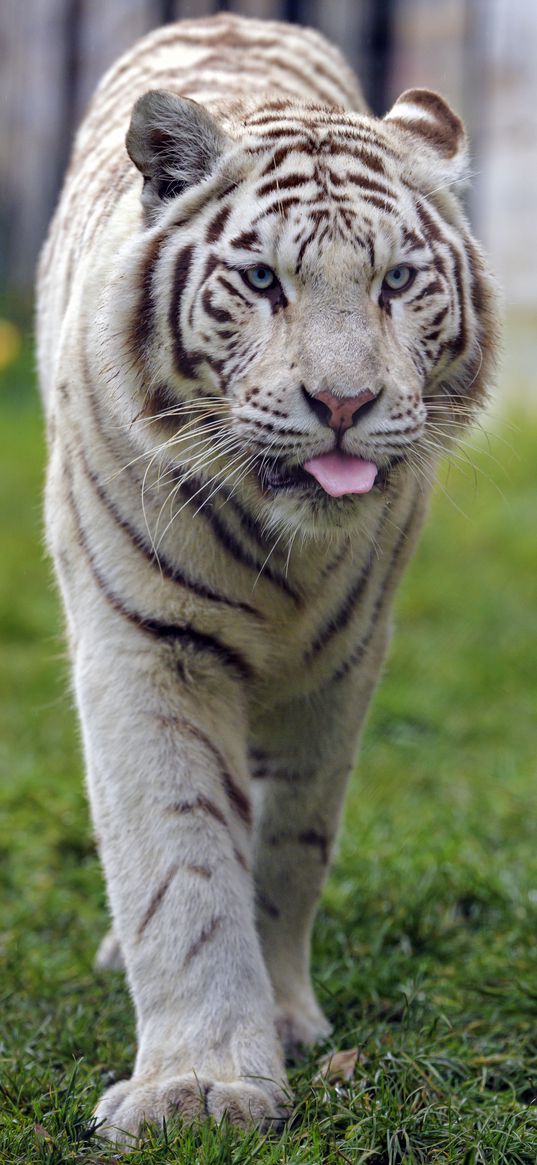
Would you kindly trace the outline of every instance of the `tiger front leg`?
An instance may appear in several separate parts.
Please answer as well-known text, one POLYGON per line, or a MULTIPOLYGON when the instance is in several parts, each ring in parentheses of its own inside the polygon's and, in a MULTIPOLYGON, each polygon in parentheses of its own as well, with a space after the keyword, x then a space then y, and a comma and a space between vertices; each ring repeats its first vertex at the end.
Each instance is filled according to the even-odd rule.
POLYGON ((255 927, 251 856, 251 825, 240 682, 228 679, 214 659, 200 661, 166 644, 151 644, 141 631, 110 626, 106 640, 79 643, 74 673, 87 755, 90 796, 116 929, 136 1010, 138 1050, 132 1078, 107 1090, 96 1109, 101 1134, 121 1143, 138 1134, 144 1122, 158 1123, 175 1115, 189 1121, 208 1115, 242 1124, 270 1124, 286 1114, 285 1074, 274 1022, 273 998, 255 927))
POLYGON ((310 975, 310 949, 313 924, 334 849, 347 784, 357 749, 358 737, 383 660, 387 635, 385 626, 380 625, 363 668, 334 683, 323 684, 317 694, 278 706, 260 736, 265 745, 255 750, 253 767, 257 821, 255 870, 258 920, 264 955, 275 993, 277 1028, 287 1053, 293 1057, 330 1033, 331 1026, 317 1002, 310 975))

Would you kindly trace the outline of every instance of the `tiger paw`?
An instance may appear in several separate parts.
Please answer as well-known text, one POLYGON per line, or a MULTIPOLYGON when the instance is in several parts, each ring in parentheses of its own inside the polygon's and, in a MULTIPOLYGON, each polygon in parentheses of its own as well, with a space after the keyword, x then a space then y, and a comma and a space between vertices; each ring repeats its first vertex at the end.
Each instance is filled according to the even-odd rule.
POLYGON ((295 1061, 303 1057, 308 1047, 326 1038, 330 1033, 332 1029, 331 1025, 313 997, 299 1004, 280 1003, 276 1010, 276 1022, 277 1032, 288 1059, 295 1061))
POLYGON ((289 1096, 279 1083, 266 1080, 250 1083, 246 1078, 232 1081, 214 1081, 191 1074, 161 1078, 136 1077, 113 1086, 104 1094, 95 1111, 97 1134, 119 1145, 130 1146, 143 1134, 144 1125, 162 1126, 164 1120, 179 1119, 189 1124, 209 1118, 219 1122, 224 1119, 235 1125, 246 1128, 256 1126, 262 1129, 280 1129, 289 1115, 289 1096))

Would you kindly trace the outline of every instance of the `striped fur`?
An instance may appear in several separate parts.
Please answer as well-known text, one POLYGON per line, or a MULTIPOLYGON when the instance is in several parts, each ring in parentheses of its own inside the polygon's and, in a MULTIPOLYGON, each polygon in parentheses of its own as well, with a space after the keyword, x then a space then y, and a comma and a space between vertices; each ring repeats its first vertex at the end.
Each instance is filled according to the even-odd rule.
POLYGON ((160 29, 138 44, 104 77, 77 138, 64 189, 42 256, 39 277, 39 366, 51 437, 46 526, 66 609, 93 814, 117 937, 107 939, 100 963, 124 961, 137 1015, 138 1051, 133 1078, 109 1089, 96 1110, 106 1135, 119 1141, 174 1112, 189 1120, 205 1114, 265 1125, 283 1118, 288 1108, 281 1041, 293 1050, 329 1032, 309 979, 309 941, 359 733, 385 654, 392 600, 420 527, 436 463, 483 399, 495 355, 495 306, 492 282, 455 194, 465 174, 464 127, 439 96, 418 89, 405 93, 383 121, 369 116, 356 81, 337 50, 314 31, 224 15, 160 29), (321 395, 361 405, 341 439, 342 451, 378 466, 376 483, 369 493, 332 498, 299 468, 335 446, 321 395), (385 278, 395 268, 409 269, 406 289, 395 294, 385 278), (274 270, 266 290, 251 285, 251 268, 274 270))

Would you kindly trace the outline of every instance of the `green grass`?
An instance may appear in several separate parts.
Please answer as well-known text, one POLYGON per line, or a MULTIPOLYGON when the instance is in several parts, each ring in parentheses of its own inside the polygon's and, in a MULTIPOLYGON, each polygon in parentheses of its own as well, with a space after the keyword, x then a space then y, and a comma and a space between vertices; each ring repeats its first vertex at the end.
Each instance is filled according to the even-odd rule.
MULTIPOLYGON (((537 452, 537 425, 524 416, 490 446, 476 437, 478 474, 453 472, 436 498, 425 536, 399 598, 395 645, 366 732, 361 762, 350 793, 340 851, 317 923, 314 966, 319 995, 336 1028, 332 1047, 361 1049, 353 1082, 338 1091, 315 1084, 316 1056, 291 1073, 297 1100, 295 1119, 280 1138, 226 1128, 170 1129, 130 1154, 131 1165, 245 1165, 249 1163, 409 1165, 416 1163, 535 1163, 537 1156, 537 790, 534 749, 537 636, 534 466, 537 452)), ((134 1045, 132 1010, 121 976, 95 975, 91 959, 106 925, 105 898, 85 802, 76 724, 67 679, 58 606, 41 542, 42 437, 27 355, 0 381, 1 505, 5 518, 1 556, 0 627, 5 665, 0 682, 1 813, 0 1026, 0 1161, 10 1163, 110 1162, 116 1154, 92 1135, 91 1109, 103 1086, 129 1073, 134 1045)))

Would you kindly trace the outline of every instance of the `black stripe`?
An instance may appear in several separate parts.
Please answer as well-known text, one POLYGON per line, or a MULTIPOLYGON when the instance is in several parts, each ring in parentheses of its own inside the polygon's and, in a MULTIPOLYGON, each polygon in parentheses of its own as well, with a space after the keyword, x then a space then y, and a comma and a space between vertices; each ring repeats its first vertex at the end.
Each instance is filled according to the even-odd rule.
POLYGON ((448 305, 446 306, 436 313, 436 314, 430 322, 430 327, 437 328, 443 322, 449 311, 448 305))
POLYGON ((389 213, 395 209, 396 203, 391 199, 382 199, 375 195, 363 194, 361 199, 368 204, 374 205, 376 208, 389 213))
POLYGON ((209 224, 206 233, 206 239, 207 243, 213 243, 219 239, 222 234, 228 219, 231 212, 231 205, 224 205, 219 210, 209 224))
POLYGON ((367 584, 375 554, 375 545, 387 518, 388 511, 386 509, 371 539, 373 544, 367 559, 357 579, 343 600, 337 611, 332 614, 318 633, 315 640, 304 656, 304 664, 310 663, 338 632, 342 631, 349 623, 367 584))
POLYGON ((354 154, 366 167, 377 173, 384 174, 387 172, 381 156, 373 153, 369 150, 365 149, 354 154))
POLYGON ((222 825, 229 829, 228 823, 224 815, 215 803, 209 799, 198 795, 193 801, 187 802, 188 801, 175 802, 167 807, 167 811, 179 815, 188 815, 200 811, 212 817, 222 825))
POLYGON ((169 624, 135 610, 127 604, 108 586, 97 565, 85 532, 82 526, 77 506, 71 488, 67 494, 77 529, 79 543, 85 554, 95 582, 110 606, 122 617, 128 621, 142 632, 162 641, 180 644, 195 651, 210 652, 224 665, 233 669, 245 680, 251 679, 254 674, 252 667, 238 651, 224 643, 216 637, 200 631, 187 624, 169 624))
POLYGON ((386 197, 393 201, 396 200, 396 193, 383 184, 364 175, 351 173, 346 174, 346 181, 360 188, 386 197))
POLYGON ((214 759, 219 770, 226 795, 231 807, 240 817, 246 825, 251 826, 252 821, 251 806, 248 798, 239 787, 230 772, 222 753, 207 735, 199 728, 188 721, 184 721, 184 727, 201 742, 214 759))
MULTIPOLYGON (((262 577, 271 582, 284 592, 298 604, 301 600, 301 596, 290 584, 286 578, 273 570, 270 563, 264 564, 239 542, 228 526, 215 511, 213 507, 204 506, 201 512, 209 523, 214 535, 227 552, 244 566, 257 572, 262 568, 262 577)), ((199 498, 199 491, 207 485, 190 473, 187 481, 181 481, 180 492, 188 500, 199 498)), ((240 509, 237 502, 228 495, 225 499, 226 504, 238 513, 240 509)))
POLYGON ((371 268, 374 271, 376 267, 375 246, 375 238, 372 232, 368 232, 366 239, 366 248, 367 250, 371 268))
MULTIPOLYGON (((167 807, 167 812, 182 815, 189 815, 198 811, 211 817, 217 821, 230 832, 229 824, 224 815, 215 803, 208 798, 201 796, 197 796, 192 802, 177 802, 173 803, 167 807)), ((233 845, 233 855, 238 864, 247 872, 249 872, 249 867, 248 863, 240 851, 233 845)))
POLYGON ((304 655, 304 664, 310 663, 330 641, 337 633, 345 628, 350 620, 357 604, 366 586, 373 560, 372 552, 353 586, 346 596, 337 612, 330 618, 318 634, 312 645, 304 655))
POLYGON ((292 189, 306 185, 315 179, 312 176, 296 174, 287 175, 280 177, 275 173, 273 177, 266 179, 257 189, 256 194, 261 197, 273 193, 278 193, 282 190, 292 189))
POLYGON ((276 124, 281 125, 286 127, 291 126, 291 132, 299 133, 304 127, 300 123, 296 113, 285 112, 289 109, 289 102, 283 102, 278 105, 268 105, 268 111, 262 114, 254 114, 247 119, 246 123, 249 127, 256 128, 261 127, 262 131, 264 126, 276 124))
POLYGON ((188 872, 209 880, 212 878, 213 871, 208 867, 200 864, 190 863, 183 868, 188 872))
MULTIPOLYGON (((227 509, 231 511, 239 521, 244 531, 255 541, 264 557, 260 559, 249 552, 236 538, 225 521, 218 516, 211 504, 202 506, 200 513, 210 527, 214 536, 226 552, 247 568, 257 572, 262 568, 262 576, 290 597, 298 606, 301 602, 301 595, 291 585, 285 576, 278 573, 269 562, 264 566, 264 559, 267 555, 267 544, 263 539, 260 528, 253 517, 241 507, 237 499, 220 489, 219 494, 223 495, 227 509)), ((182 480, 182 470, 174 467, 173 474, 175 482, 181 481, 179 491, 184 501, 197 500, 205 484, 193 474, 189 474, 188 482, 182 480)), ((97 406, 97 399, 91 389, 91 381, 87 380, 88 388, 87 398, 95 425, 100 437, 116 457, 116 453, 111 438, 104 430, 97 406)), ((133 466, 126 466, 125 470, 136 483, 137 488, 141 488, 141 483, 136 477, 133 466)))
POLYGON ((243 232, 230 241, 230 245, 235 248, 248 250, 260 248, 262 244, 259 234, 255 230, 243 231, 243 232))
POLYGON ((270 917, 276 919, 280 918, 280 911, 260 890, 256 890, 256 903, 261 910, 270 917))
MULTIPOLYGON (((214 270, 218 267, 220 262, 217 256, 213 253, 209 252, 206 262, 202 280, 201 281, 200 286, 209 279, 214 270)), ((192 305, 189 312, 189 321, 192 322, 193 305, 192 305)))
POLYGON ((318 849, 320 858, 324 865, 328 864, 329 850, 328 838, 315 829, 310 829, 300 833, 297 838, 300 844, 314 847, 318 849))
POLYGON ((273 173, 289 155, 289 149, 286 147, 281 147, 276 149, 267 163, 261 172, 260 177, 261 178, 273 173))
POLYGON ((286 214, 292 207, 299 206, 306 208, 310 202, 298 196, 289 195, 282 198, 277 198, 256 215, 255 223, 262 221, 268 215, 276 211, 281 214, 286 214))
POLYGON ((180 398, 173 391, 170 386, 163 382, 159 382, 147 391, 142 408, 135 419, 154 419, 157 414, 166 413, 170 415, 159 417, 159 425, 168 428, 172 425, 174 434, 177 429, 177 409, 181 402, 180 398))
POLYGON ((442 283, 438 279, 434 279, 431 283, 427 284, 421 291, 412 298, 407 301, 410 306, 434 294, 440 293, 443 289, 442 283))
POLYGON ((374 604, 368 629, 365 635, 348 658, 335 670, 328 683, 341 681, 363 658, 372 639, 383 608, 384 601, 415 516, 416 502, 417 498, 415 497, 407 520, 392 552, 389 563, 374 604))
POLYGON ((155 237, 148 246, 141 265, 139 285, 139 298, 134 312, 132 325, 129 331, 128 340, 129 348, 137 360, 142 361, 146 355, 149 343, 153 336, 155 324, 155 307, 153 297, 153 279, 154 269, 159 259, 162 247, 168 236, 167 232, 155 237))
POLYGON ((244 612, 260 621, 264 621, 264 617, 250 604, 228 598, 200 581, 191 578, 159 551, 157 555, 140 532, 125 518, 121 515, 103 487, 97 475, 89 465, 84 451, 81 448, 81 459, 84 471, 95 492, 117 525, 128 535, 136 549, 142 553, 151 566, 157 570, 162 576, 193 592, 197 596, 244 612))
POLYGON ((460 317, 459 322, 459 329, 456 337, 448 343, 448 347, 453 359, 457 359, 462 356, 466 348, 467 342, 467 319, 466 294, 462 269, 462 260, 458 251, 451 243, 447 243, 452 258, 453 266, 453 275, 457 291, 460 317))
POLYGON ((221 924, 221 919, 215 917, 210 924, 202 930, 199 936, 191 946, 188 951, 184 959, 183 968, 187 966, 193 958, 197 956, 205 944, 212 939, 217 930, 221 924))
POLYGON ((316 139, 308 130, 308 126, 295 124, 288 128, 284 128, 279 123, 268 129, 262 129, 259 139, 258 148, 248 147, 248 153, 265 155, 268 142, 276 141, 283 149, 283 142, 290 151, 303 151, 307 156, 318 152, 318 143, 316 139))
POLYGON ((426 209, 423 198, 415 190, 410 184, 404 183, 411 191, 415 198, 416 211, 426 238, 432 245, 436 242, 445 243, 446 241, 440 226, 438 219, 436 219, 430 209, 426 209))
POLYGON ((300 273, 302 266, 305 250, 315 237, 317 228, 315 225, 309 232, 302 241, 298 254, 296 264, 296 274, 300 273))
POLYGON ((425 249, 425 242, 423 238, 410 228, 404 226, 402 232, 403 242, 413 248, 425 249))
POLYGON ((251 301, 233 284, 224 276, 219 273, 218 278, 219 281, 231 295, 245 303, 251 308, 251 301))
POLYGON ((295 785, 308 780, 311 774, 292 769, 282 768, 271 768, 269 765, 264 767, 252 768, 251 776, 253 780, 272 780, 291 785, 295 785))
POLYGON ((183 344, 181 324, 181 301, 191 270, 194 251, 194 246, 190 244, 182 249, 177 257, 175 264, 171 298, 168 315, 168 323, 171 335, 175 367, 179 374, 193 380, 196 375, 197 364, 203 358, 203 354, 198 352, 188 352, 183 344))
POLYGON ((141 939, 146 928, 161 904, 179 868, 178 864, 174 864, 170 868, 161 884, 151 899, 144 915, 137 929, 136 936, 139 941, 141 939))
POLYGON ((211 290, 205 286, 202 296, 202 305, 206 313, 213 319, 220 323, 228 323, 233 320, 232 314, 224 308, 215 307, 213 303, 213 296, 211 290))
POLYGON ((121 603, 122 614, 141 629, 158 639, 178 642, 196 650, 206 651, 217 656, 220 662, 236 670, 243 679, 251 679, 254 673, 251 666, 240 653, 216 637, 200 631, 187 624, 182 625, 165 623, 154 618, 143 615, 127 607, 121 603))
MULTIPOLYGON (((179 731, 183 731, 192 736, 202 744, 212 757, 219 772, 228 801, 232 809, 242 820, 246 825, 251 826, 252 820, 251 806, 248 797, 239 787, 235 779, 230 772, 224 756, 206 733, 196 725, 182 717, 176 716, 173 722, 177 727, 179 731)), ((195 807, 201 807, 200 802, 205 799, 196 798, 195 807)), ((205 808, 212 803, 204 803, 205 808)), ((182 812, 186 811, 183 807, 182 812)))
POLYGON ((346 541, 342 544, 341 548, 334 557, 328 563, 323 569, 320 576, 323 580, 333 573, 341 563, 348 555, 350 550, 350 544, 346 541))
POLYGON ((464 237, 466 255, 471 278, 471 298, 474 311, 478 321, 486 307, 486 303, 482 276, 481 263, 479 253, 469 237, 464 237))
MULTIPOLYGON (((223 770, 224 787, 230 804, 238 816, 242 819, 243 823, 250 827, 252 823, 252 816, 250 803, 248 798, 238 786, 227 770, 223 770)), ((213 748, 215 754, 217 750, 213 748)))

